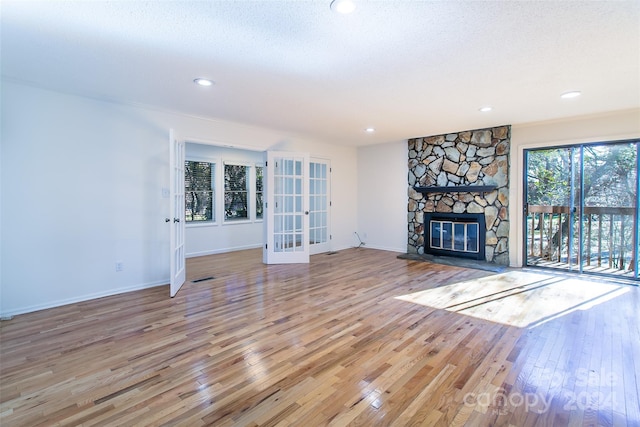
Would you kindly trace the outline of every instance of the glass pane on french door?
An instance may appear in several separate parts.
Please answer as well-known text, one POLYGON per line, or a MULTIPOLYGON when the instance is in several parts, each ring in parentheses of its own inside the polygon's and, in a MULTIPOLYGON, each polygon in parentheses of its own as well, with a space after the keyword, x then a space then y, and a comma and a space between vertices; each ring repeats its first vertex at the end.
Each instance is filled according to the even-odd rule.
POLYGON ((526 150, 525 155, 526 229, 526 265, 547 267, 580 272, 611 275, 628 278, 638 278, 638 155, 639 145, 638 140, 612 143, 586 144, 557 148, 526 150))
POLYGON ((330 202, 329 189, 330 167, 328 161, 313 159, 310 161, 309 184, 309 201, 310 205, 309 214, 309 239, 310 249, 312 254, 328 251, 330 250, 329 243, 330 238, 329 227, 329 214, 330 202))
POLYGON ((275 203, 273 217, 274 224, 273 241, 273 252, 301 252, 305 250, 306 243, 303 238, 304 234, 303 224, 305 215, 303 202, 304 196, 303 190, 304 178, 304 160, 299 158, 277 158, 275 162, 274 175, 274 193, 275 203))

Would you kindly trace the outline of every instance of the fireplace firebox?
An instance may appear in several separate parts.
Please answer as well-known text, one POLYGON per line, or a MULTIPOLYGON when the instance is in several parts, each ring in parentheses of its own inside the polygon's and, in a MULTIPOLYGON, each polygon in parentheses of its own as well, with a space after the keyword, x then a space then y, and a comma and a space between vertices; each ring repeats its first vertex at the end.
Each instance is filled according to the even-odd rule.
POLYGON ((485 239, 486 231, 484 213, 446 213, 434 212, 424 214, 424 250, 425 254, 452 256, 480 260, 485 260, 485 239))

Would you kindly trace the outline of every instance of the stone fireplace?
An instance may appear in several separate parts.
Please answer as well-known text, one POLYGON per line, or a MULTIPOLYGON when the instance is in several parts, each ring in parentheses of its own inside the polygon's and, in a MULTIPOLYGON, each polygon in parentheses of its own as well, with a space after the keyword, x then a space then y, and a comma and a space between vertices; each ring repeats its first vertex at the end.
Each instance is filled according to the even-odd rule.
POLYGON ((427 253, 478 259, 501 265, 509 265, 509 221, 508 214, 510 125, 413 139, 408 140, 408 238, 407 253, 421 255, 427 253), (482 219, 470 222, 469 218, 482 219))

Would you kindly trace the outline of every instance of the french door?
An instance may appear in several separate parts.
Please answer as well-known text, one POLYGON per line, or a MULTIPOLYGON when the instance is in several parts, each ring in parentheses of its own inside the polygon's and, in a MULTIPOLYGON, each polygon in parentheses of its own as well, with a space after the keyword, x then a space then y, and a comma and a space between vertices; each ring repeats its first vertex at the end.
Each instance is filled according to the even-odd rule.
POLYGON ((264 214, 266 218, 265 225, 265 245, 263 251, 263 261, 268 264, 293 263, 308 263, 310 254, 309 231, 309 155, 304 153, 280 152, 268 151, 266 155, 266 180, 264 180, 265 201, 264 214))
POLYGON ((185 142, 177 138, 172 128, 169 137, 170 161, 170 216, 164 220, 170 225, 170 296, 174 297, 185 282, 186 278, 185 247, 185 174, 184 166, 185 164, 185 142))
POLYGON ((316 254, 331 251, 330 218, 330 209, 331 205, 330 192, 330 176, 331 168, 328 160, 318 159, 311 158, 310 162, 309 185, 309 234, 310 254, 316 254))
POLYGON ((638 279, 639 225, 638 211, 640 186, 638 173, 640 142, 635 140, 608 143, 588 144, 551 148, 525 150, 525 243, 525 255, 526 265, 547 267, 579 272, 603 274, 619 277, 638 279))

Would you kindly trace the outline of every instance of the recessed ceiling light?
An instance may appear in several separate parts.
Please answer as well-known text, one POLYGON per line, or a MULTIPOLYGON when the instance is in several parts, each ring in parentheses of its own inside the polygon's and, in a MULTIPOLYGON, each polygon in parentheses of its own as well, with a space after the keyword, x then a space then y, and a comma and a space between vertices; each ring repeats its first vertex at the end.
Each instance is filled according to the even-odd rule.
POLYGON ((331 10, 338 13, 343 14, 349 14, 355 10, 356 6, 355 2, 352 0, 333 0, 330 5, 331 10))
POLYGON ((208 87, 208 86, 212 86, 214 83, 214 82, 208 79, 202 78, 196 78, 195 80, 194 78, 194 83, 199 84, 197 85, 208 87))
POLYGON ((367 133, 371 133, 375 132, 375 128, 369 127, 370 128, 366 128, 365 130, 367 133))
POLYGON ((479 109, 480 112, 488 112, 492 111, 493 108, 490 106, 484 106, 479 109))
POLYGON ((578 91, 568 91, 570 92, 566 92, 561 95, 561 98, 566 99, 574 98, 580 96, 582 92, 578 91))

